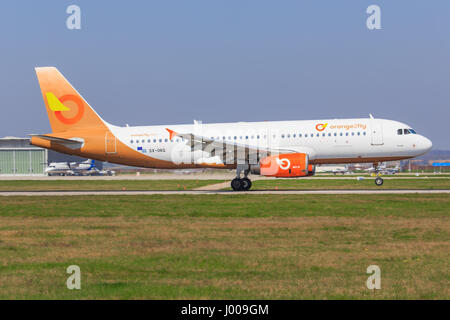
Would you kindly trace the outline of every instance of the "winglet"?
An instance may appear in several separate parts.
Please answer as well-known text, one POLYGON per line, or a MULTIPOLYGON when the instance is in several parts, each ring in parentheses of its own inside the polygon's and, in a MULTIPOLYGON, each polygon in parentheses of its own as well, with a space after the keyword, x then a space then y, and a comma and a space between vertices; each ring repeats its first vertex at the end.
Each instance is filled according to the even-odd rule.
POLYGON ((178 135, 178 133, 174 131, 167 128, 165 129, 169 132, 170 138, 170 140, 172 140, 174 136, 178 135))

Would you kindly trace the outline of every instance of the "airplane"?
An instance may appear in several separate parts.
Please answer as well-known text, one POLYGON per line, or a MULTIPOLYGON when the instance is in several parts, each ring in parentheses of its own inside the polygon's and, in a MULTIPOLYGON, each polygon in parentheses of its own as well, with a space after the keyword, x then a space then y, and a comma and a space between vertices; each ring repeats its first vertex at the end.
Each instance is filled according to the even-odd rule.
POLYGON ((346 167, 337 167, 335 168, 331 171, 334 175, 341 174, 343 175, 349 172, 348 168, 346 167))
POLYGON ((335 175, 339 174, 343 174, 349 173, 348 167, 346 165, 344 166, 340 165, 342 166, 321 166, 316 168, 316 173, 332 173, 335 175))
POLYGON ((45 171, 49 176, 56 175, 94 175, 99 173, 99 171, 95 165, 95 160, 89 159, 83 162, 52 162, 46 167, 45 171))
POLYGON ((387 167, 387 166, 384 162, 383 164, 373 167, 366 169, 365 171, 369 173, 386 174, 390 175, 393 174, 400 172, 400 168, 397 164, 396 167, 387 167))
MULTIPOLYGON (((248 174, 256 174, 272 177, 294 178, 314 175, 316 164, 369 163, 376 165, 381 162, 413 158, 426 153, 432 148, 432 142, 422 135, 418 134, 407 124, 391 120, 375 119, 372 115, 368 118, 287 121, 244 122, 204 124, 198 121, 193 124, 177 125, 131 126, 120 127, 104 121, 55 67, 37 67, 36 71, 52 132, 47 134, 31 134, 31 144, 64 153, 112 163, 141 167, 171 169, 202 168, 219 168, 236 170, 236 177, 231 182, 231 188, 236 191, 250 190, 252 184, 248 174)), ((383 179, 378 176, 375 180, 376 185, 383 185, 383 179)))
POLYGON ((398 165, 395 167, 391 167, 387 168, 383 171, 381 172, 384 174, 389 174, 387 175, 395 174, 399 172, 400 172, 400 168, 398 165))

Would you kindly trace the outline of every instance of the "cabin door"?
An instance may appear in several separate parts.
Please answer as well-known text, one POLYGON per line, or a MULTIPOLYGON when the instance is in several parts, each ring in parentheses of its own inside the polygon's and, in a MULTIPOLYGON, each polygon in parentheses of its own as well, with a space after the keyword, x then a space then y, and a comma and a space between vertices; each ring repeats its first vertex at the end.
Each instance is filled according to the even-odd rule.
POLYGON ((374 145, 384 145, 383 138, 382 122, 381 121, 377 119, 374 119, 370 121, 371 135, 371 144, 374 145))
POLYGON ((116 153, 116 138, 113 134, 108 131, 107 130, 105 137, 105 153, 107 154, 111 154, 116 153))

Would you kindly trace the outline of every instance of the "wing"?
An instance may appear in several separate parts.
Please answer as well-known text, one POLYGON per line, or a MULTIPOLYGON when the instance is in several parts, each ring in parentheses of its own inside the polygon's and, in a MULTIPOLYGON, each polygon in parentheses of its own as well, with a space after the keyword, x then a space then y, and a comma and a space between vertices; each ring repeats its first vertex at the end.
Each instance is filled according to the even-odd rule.
POLYGON ((272 154, 289 153, 294 153, 297 151, 286 149, 274 148, 270 148, 266 146, 261 146, 249 145, 224 141, 219 141, 191 133, 178 133, 170 129, 166 129, 170 134, 170 139, 177 137, 182 138, 185 143, 190 147, 193 152, 200 150, 207 153, 212 157, 218 157, 223 164, 245 163, 255 164, 259 163, 259 160, 272 154))

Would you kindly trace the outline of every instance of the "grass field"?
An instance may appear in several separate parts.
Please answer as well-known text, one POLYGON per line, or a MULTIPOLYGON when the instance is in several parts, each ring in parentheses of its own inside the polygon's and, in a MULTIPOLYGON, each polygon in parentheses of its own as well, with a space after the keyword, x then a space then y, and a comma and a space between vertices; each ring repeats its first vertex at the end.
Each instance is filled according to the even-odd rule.
POLYGON ((72 180, 69 178, 66 180, 4 180, 0 181, 0 192, 3 191, 61 191, 65 190, 69 191, 90 190, 101 190, 103 191, 118 190, 189 190, 207 185, 223 182, 220 180, 94 180, 72 180))
POLYGON ((95 298, 159 298, 276 299, 413 298, 424 299, 449 298, 450 224, 450 198, 448 194, 416 195, 401 195, 195 195, 30 197, 0 197, 0 298, 78 299, 95 298), (381 289, 374 292, 366 289, 366 269, 371 263, 381 267, 381 289), (66 268, 73 263, 81 268, 81 290, 67 290, 66 285, 66 268))
POLYGON ((450 189, 450 179, 446 178, 429 178, 407 179, 385 179, 383 186, 376 186, 374 183, 374 178, 368 178, 359 181, 355 179, 320 179, 284 179, 258 180, 254 181, 252 189, 287 189, 295 189, 299 190, 304 189, 373 189, 379 190, 386 189, 450 189))
MULTIPOLYGON (((117 190, 190 190, 204 186, 224 182, 224 180, 112 180, 72 180, 69 178, 66 180, 6 180, 0 181, 0 192, 5 191, 78 191, 100 190, 102 191, 117 190)), ((355 179, 276 179, 254 180, 252 190, 285 189, 295 189, 299 190, 306 189, 326 189, 330 190, 339 189, 445 189, 450 189, 450 179, 446 178, 391 179, 386 179, 384 185, 380 187, 376 186, 373 178, 369 178, 359 181, 355 179)), ((232 188, 226 187, 227 190, 232 188)))

